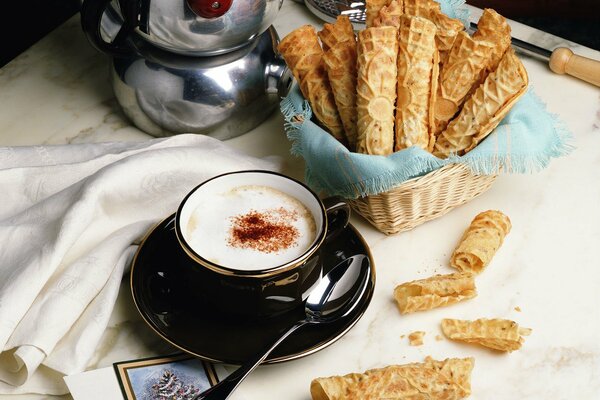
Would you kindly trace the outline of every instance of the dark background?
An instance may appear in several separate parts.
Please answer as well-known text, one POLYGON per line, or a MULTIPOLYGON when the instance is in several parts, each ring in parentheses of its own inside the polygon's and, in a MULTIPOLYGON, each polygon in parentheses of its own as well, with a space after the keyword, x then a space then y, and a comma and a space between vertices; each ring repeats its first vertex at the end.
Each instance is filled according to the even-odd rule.
MULTIPOLYGON (((481 7, 492 7, 505 16, 584 45, 600 50, 600 0, 467 0, 468 3, 481 7)), ((0 66, 5 64, 50 32, 67 19, 77 13, 80 5, 80 0, 8 0, 3 2, 0 14, 0 66)))
POLYGON ((80 0, 3 0, 0 10, 0 66, 2 66, 35 43, 70 17, 79 11, 80 0))
POLYGON ((600 50, 600 0, 467 0, 468 3, 481 8, 493 8, 504 16, 523 23, 594 49, 600 50))

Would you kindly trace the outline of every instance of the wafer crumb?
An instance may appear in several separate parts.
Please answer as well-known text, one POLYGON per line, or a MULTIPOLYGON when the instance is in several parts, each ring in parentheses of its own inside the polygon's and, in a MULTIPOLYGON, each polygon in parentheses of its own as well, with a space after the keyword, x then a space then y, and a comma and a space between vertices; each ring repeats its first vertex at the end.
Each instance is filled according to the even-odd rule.
POLYGON ((443 336, 441 335, 436 335, 435 338, 436 341, 441 341, 443 340, 443 336))
POLYGON ((427 332, 421 331, 416 331, 414 332, 413 332, 408 335, 409 343, 412 346, 419 346, 423 344, 423 338, 426 333, 427 332))
POLYGON ((521 312, 521 308, 519 306, 515 306, 517 307, 514 307, 514 310, 518 312, 521 312))

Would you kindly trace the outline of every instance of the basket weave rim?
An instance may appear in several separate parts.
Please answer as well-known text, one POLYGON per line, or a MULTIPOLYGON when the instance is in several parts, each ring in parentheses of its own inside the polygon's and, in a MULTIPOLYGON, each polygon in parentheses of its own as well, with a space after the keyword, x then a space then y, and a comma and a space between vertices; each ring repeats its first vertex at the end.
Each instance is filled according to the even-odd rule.
POLYGON ((401 186, 419 185, 421 181, 426 179, 428 180, 432 180, 445 178, 448 175, 466 170, 470 174, 478 176, 487 176, 491 178, 497 176, 497 174, 490 175, 482 174, 477 174, 473 173, 469 167, 463 164, 459 163, 452 163, 454 164, 449 164, 442 167, 429 172, 429 173, 409 179, 392 188, 387 191, 382 192, 374 195, 360 196, 364 198, 371 196, 376 196, 396 189, 401 186))
POLYGON ((498 175, 476 174, 467 166, 458 163, 447 165, 422 176, 416 177, 380 193, 348 200, 352 208, 381 232, 389 235, 412 229, 421 224, 440 216, 478 196, 490 188, 498 175))

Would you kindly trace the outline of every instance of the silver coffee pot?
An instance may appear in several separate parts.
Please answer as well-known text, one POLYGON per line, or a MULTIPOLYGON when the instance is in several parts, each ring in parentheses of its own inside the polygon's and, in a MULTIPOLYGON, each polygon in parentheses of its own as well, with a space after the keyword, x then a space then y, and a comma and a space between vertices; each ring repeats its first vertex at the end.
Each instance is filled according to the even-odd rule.
POLYGON ((287 95, 293 77, 276 49, 279 39, 274 28, 269 26, 280 6, 280 0, 218 0, 211 3, 187 0, 84 0, 82 6, 82 26, 91 43, 97 48, 111 56, 111 81, 115 95, 124 112, 137 127, 154 136, 166 136, 179 133, 197 133, 225 139, 241 135, 261 123, 276 107, 281 97, 287 95))
POLYGON ((196 57, 176 56, 138 41, 137 52, 127 57, 114 57, 112 61, 111 78, 115 95, 126 115, 141 129, 154 136, 166 136, 176 133, 195 133, 206 134, 222 140, 237 136, 250 130, 267 118, 277 105, 281 97, 286 95, 292 80, 291 75, 284 62, 275 51, 274 46, 278 39, 273 27, 242 48, 220 56, 210 57, 196 57))

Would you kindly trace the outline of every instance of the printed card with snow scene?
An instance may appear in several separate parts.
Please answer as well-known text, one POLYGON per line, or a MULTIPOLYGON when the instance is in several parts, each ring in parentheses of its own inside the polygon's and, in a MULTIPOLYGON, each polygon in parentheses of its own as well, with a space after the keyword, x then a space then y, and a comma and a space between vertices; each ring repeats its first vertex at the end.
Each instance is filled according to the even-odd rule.
POLYGON ((115 363, 114 367, 125 399, 130 400, 188 400, 193 399, 202 392, 217 383, 218 379, 213 365, 186 354, 181 354, 164 357, 144 359, 115 363))

